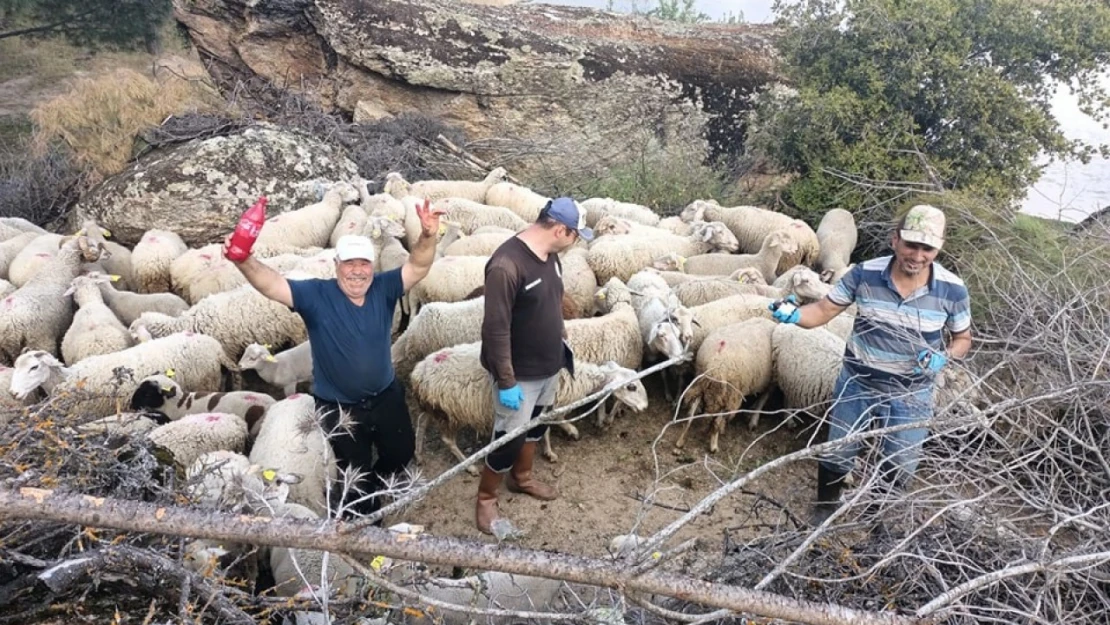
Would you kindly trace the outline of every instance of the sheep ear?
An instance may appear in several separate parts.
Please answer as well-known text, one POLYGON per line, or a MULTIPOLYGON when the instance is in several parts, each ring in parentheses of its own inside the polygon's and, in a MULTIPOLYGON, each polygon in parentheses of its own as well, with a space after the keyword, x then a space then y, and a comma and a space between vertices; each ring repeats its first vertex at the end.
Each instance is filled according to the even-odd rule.
POLYGON ((707 227, 702 230, 701 237, 702 242, 710 242, 716 234, 712 228, 707 227))
POLYGON ((276 358, 272 355, 266 355, 268 356, 264 359, 268 362, 277 362, 276 358))
POLYGON ((63 293, 63 297, 66 297, 74 294, 76 289, 75 285, 71 284, 67 290, 63 293))
POLYGON ((85 228, 81 228, 73 235, 76 236, 86 236, 86 230, 85 228))
POLYGON ((263 344, 262 347, 267 350, 273 349, 272 348, 271 344, 263 344))
POLYGON ((702 326, 699 321, 695 318, 691 318, 691 323, 696 326, 700 328, 702 327, 702 326))

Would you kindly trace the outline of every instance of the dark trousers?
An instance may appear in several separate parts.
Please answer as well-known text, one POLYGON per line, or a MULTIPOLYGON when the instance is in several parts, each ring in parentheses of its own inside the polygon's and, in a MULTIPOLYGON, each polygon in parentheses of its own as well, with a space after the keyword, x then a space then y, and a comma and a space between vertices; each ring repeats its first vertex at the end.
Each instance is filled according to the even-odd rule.
POLYGON ((317 413, 322 415, 324 428, 327 433, 340 470, 350 468, 363 474, 345 500, 354 512, 363 515, 371 514, 380 508, 379 497, 372 497, 352 504, 366 495, 380 491, 389 477, 403 470, 414 456, 415 444, 414 431, 405 400, 404 387, 395 379, 388 387, 378 394, 357 404, 341 404, 316 398, 317 413), (336 408, 342 408, 348 415, 350 427, 346 429, 339 428, 339 414, 336 408))

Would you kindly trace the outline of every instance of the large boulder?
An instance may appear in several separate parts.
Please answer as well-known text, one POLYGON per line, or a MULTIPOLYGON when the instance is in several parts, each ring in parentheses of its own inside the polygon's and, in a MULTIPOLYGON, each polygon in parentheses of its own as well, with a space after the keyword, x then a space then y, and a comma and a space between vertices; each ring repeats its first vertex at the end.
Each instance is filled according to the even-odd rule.
POLYGON ((261 195, 268 197, 268 215, 296 209, 316 201, 322 183, 344 180, 354 183, 358 174, 356 166, 341 151, 303 134, 256 125, 239 134, 192 141, 151 152, 123 172, 104 181, 85 196, 72 214, 70 225, 75 226, 90 217, 108 229, 121 244, 135 245, 147 230, 156 228, 175 231, 192 247, 221 241, 235 226, 241 214, 261 195))
POLYGON ((455 0, 175 0, 175 13, 217 84, 231 92, 245 81, 284 87, 299 92, 327 110, 340 111, 359 122, 379 120, 415 111, 435 117, 465 132, 470 150, 540 187, 563 184, 577 172, 600 172, 610 165, 642 161, 647 146, 655 145, 696 162, 708 155, 735 156, 742 146, 753 95, 780 79, 774 45, 776 28, 763 25, 687 24, 580 8, 531 3, 510 4, 489 0, 477 4, 455 0))

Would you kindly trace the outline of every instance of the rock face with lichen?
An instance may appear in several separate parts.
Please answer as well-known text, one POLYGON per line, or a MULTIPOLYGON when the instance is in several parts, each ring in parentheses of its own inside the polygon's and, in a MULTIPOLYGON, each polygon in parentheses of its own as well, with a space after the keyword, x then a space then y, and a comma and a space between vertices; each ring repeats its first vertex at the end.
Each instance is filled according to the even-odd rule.
POLYGON ((634 154, 646 141, 663 146, 683 146, 718 155, 735 151, 742 143, 745 117, 755 91, 776 79, 771 27, 759 25, 689 25, 586 9, 536 4, 486 6, 452 0, 292 0, 175 0, 175 16, 186 29, 217 82, 229 88, 236 79, 262 77, 278 85, 305 93, 327 108, 348 113, 361 122, 418 110, 463 129, 475 150, 487 145, 510 145, 513 162, 499 161, 515 171, 560 173, 561 167, 600 168, 634 154))
POLYGON ((192 141, 151 152, 123 172, 105 181, 86 195, 70 217, 75 225, 91 217, 110 230, 118 241, 126 245, 135 245, 146 230, 158 228, 175 231, 192 247, 220 241, 233 230, 241 214, 262 194, 268 197, 268 215, 296 209, 316 201, 321 183, 343 180, 354 182, 358 169, 342 152, 305 135, 262 126, 250 128, 239 134, 192 141))

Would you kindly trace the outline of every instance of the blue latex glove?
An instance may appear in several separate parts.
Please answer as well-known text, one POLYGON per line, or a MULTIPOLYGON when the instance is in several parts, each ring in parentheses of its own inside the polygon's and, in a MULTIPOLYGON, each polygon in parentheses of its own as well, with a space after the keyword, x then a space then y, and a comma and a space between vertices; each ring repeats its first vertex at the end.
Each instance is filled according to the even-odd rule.
POLYGON ((947 363, 948 359, 943 353, 927 349, 920 351, 917 355, 918 366, 913 369, 914 374, 920 375, 926 372, 934 375, 940 371, 947 363))
POLYGON ((518 410, 523 400, 523 393, 519 383, 508 389, 500 389, 498 393, 499 401, 503 406, 512 410, 518 410))
POLYGON ((775 321, 782 323, 798 324, 800 317, 800 311, 797 307, 797 301, 794 295, 790 294, 784 299, 776 300, 767 306, 772 313, 772 316, 775 321))

